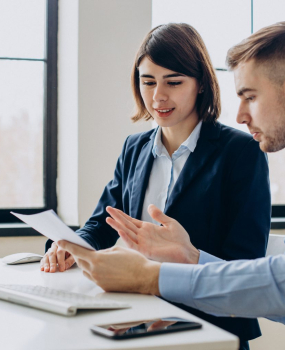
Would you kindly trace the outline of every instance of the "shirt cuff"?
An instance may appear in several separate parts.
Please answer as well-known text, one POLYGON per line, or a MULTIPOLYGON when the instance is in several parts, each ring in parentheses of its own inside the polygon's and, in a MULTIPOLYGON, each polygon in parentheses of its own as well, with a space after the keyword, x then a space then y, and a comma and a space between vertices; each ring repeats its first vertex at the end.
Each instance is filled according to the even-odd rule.
POLYGON ((160 270, 159 277, 159 291, 162 297, 170 301, 179 303, 183 303, 189 306, 193 306, 194 302, 191 295, 191 284, 193 271, 196 269, 200 269, 203 267, 199 265, 168 263, 162 263, 160 270))
POLYGON ((203 265, 207 263, 219 262, 223 261, 223 260, 217 257, 205 252, 201 250, 200 251, 200 255, 198 263, 199 265, 203 265))

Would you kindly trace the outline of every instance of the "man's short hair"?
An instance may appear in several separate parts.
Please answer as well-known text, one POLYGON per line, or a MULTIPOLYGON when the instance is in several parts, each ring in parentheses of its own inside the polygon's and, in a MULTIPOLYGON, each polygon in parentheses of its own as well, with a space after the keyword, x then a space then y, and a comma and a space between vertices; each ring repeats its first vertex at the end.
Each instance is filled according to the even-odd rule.
POLYGON ((238 65, 251 59, 254 59, 256 63, 264 65, 267 70, 269 78, 277 83, 283 84, 285 77, 285 22, 280 22, 261 29, 230 49, 227 54, 226 62, 230 70, 235 69, 238 65))

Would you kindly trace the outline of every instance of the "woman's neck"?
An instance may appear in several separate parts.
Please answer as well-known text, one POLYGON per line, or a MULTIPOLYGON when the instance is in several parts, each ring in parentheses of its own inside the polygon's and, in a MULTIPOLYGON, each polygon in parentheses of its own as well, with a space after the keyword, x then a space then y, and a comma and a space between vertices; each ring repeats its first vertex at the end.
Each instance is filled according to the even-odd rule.
POLYGON ((177 125, 170 127, 162 127, 161 140, 166 149, 171 157, 172 155, 189 136, 195 128, 199 122, 198 118, 196 119, 195 117, 195 119, 188 123, 188 125, 183 124, 183 128, 180 127, 182 126, 177 125))

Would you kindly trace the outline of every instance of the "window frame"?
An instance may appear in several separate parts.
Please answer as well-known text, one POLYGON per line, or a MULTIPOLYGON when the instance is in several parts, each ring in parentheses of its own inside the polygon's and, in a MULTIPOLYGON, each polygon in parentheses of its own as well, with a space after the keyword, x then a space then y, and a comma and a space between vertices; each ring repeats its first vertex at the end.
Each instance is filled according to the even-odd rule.
MULTIPOLYGON (((56 213, 57 209, 56 181, 57 177, 57 93, 58 78, 57 76, 58 40, 58 0, 46 0, 47 11, 46 14, 46 59, 40 60, 45 62, 45 71, 44 82, 45 88, 43 112, 43 153, 43 174, 44 196, 44 206, 39 208, 10 208, 0 209, 0 225, 4 224, 4 229, 5 233, 7 229, 7 224, 19 223, 19 219, 12 215, 11 215, 10 211, 16 211, 23 214, 33 214, 41 212, 52 208, 56 213)), ((29 235, 27 231, 25 235, 29 235)))
MULTIPOLYGON (((17 235, 18 228, 9 229, 7 225, 19 223, 17 218, 9 213, 13 210, 25 214, 34 214, 44 210, 53 209, 56 213, 57 209, 56 178, 57 180, 57 97, 57 87, 58 79, 57 75, 58 43, 58 0, 46 0, 47 6, 46 37, 46 44, 47 54, 46 58, 45 81, 44 131, 44 185, 44 198, 45 206, 40 208, 14 208, 0 209, 0 225, 4 224, 0 232, 0 236, 17 235)), ((278 229, 285 228, 285 222, 281 219, 279 223, 277 218, 285 218, 285 205, 272 205, 272 219, 273 217, 272 228, 278 229)), ((37 234, 35 231, 26 227, 20 229, 25 236, 37 234)), ((251 0, 251 32, 253 32, 253 0, 251 0)), ((225 70, 222 68, 214 68, 217 70, 225 70)))
MULTIPOLYGON (((281 218, 285 218, 285 204, 272 204, 271 207, 272 208, 271 213, 271 218, 275 219, 271 221, 271 229, 284 229, 285 227, 285 221, 281 218)), ((254 0, 251 0, 251 34, 253 34, 254 30, 254 14, 253 16, 254 8, 254 0)), ((227 71, 227 69, 219 68, 215 68, 215 70, 220 71, 227 71)))

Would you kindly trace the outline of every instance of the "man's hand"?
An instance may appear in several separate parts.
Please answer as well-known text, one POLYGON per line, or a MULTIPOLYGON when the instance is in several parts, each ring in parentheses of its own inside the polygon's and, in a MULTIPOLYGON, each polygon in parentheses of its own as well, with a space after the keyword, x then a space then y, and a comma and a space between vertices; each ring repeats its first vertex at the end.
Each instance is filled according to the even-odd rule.
POLYGON ((75 262, 75 261, 72 255, 66 251, 59 247, 57 245, 54 241, 52 245, 41 260, 40 267, 41 271, 55 273, 57 268, 57 263, 58 265, 60 273, 70 268, 75 262))
POLYGON ((83 270, 84 275, 103 289, 108 292, 130 292, 147 294, 160 295, 158 285, 159 272, 161 264, 156 262, 150 261, 141 254, 130 249, 119 247, 114 247, 109 249, 98 251, 92 251, 66 241, 59 241, 58 243, 60 248, 70 253, 74 258, 79 267, 83 270))
POLYGON ((106 209, 111 216, 106 219, 107 223, 114 229, 116 230, 128 247, 138 251, 150 259, 162 262, 169 262, 182 263, 197 264, 199 260, 199 252, 192 244, 188 234, 184 228, 175 220, 167 216, 154 205, 151 205, 147 208, 149 213, 152 218, 162 224, 161 226, 131 218, 131 217, 119 210, 108 206, 106 209))

